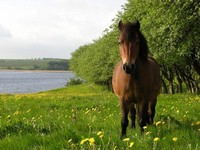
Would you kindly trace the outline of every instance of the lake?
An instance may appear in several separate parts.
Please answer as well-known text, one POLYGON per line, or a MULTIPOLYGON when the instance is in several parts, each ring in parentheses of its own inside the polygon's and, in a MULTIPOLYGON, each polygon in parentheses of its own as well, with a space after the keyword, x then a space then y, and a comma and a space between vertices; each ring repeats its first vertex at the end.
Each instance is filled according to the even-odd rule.
POLYGON ((61 71, 14 71, 0 70, 0 93, 16 94, 17 93, 31 93, 45 91, 64 87, 69 80, 70 78, 75 77, 74 76, 73 72, 61 71))

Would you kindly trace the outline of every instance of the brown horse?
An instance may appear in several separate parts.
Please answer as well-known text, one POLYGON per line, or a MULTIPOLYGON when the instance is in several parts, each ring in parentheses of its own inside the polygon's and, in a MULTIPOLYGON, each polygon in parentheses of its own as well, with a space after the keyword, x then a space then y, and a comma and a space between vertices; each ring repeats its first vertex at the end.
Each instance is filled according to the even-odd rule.
POLYGON ((152 124, 155 113, 155 108, 158 94, 160 90, 161 84, 159 66, 153 58, 148 56, 149 51, 146 40, 142 33, 140 31, 140 24, 138 21, 135 23, 131 23, 123 24, 120 20, 118 27, 120 31, 119 42, 119 46, 121 58, 122 59, 115 67, 113 75, 112 82, 113 89, 115 93, 120 99, 121 115, 122 115, 121 124, 122 129, 121 134, 122 139, 126 134, 126 129, 128 125, 128 113, 130 113, 131 125, 132 128, 135 127, 135 123, 136 113, 137 111, 137 119, 142 132, 145 130, 142 128, 148 124, 152 124))

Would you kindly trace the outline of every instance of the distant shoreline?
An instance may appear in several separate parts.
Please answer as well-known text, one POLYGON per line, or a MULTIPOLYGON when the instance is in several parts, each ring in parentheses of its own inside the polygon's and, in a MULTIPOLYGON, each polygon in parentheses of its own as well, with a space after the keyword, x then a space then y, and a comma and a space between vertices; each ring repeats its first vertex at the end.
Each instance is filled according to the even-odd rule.
POLYGON ((65 59, 66 60, 60 59, 30 59, 22 60, 12 59, 14 60, 8 59, 0 59, 0 71, 1 69, 10 70, 54 70, 58 71, 63 70, 61 71, 69 70, 69 60, 65 59))

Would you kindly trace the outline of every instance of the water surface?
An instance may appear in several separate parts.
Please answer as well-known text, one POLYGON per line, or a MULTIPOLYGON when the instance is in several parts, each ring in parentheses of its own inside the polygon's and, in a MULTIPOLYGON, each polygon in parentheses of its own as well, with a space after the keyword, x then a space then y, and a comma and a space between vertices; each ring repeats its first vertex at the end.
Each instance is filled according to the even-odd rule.
POLYGON ((72 72, 62 71, 13 71, 1 70, 0 73, 0 93, 11 93, 9 94, 18 93, 31 93, 43 91, 50 90, 58 88, 64 87, 69 79, 75 76, 74 75, 72 72))

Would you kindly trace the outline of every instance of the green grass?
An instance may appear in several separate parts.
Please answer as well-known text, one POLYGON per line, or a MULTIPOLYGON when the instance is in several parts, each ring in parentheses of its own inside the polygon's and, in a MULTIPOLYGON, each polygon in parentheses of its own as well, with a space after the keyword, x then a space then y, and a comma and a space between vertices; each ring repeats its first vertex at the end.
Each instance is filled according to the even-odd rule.
POLYGON ((199 141, 200 137, 200 96, 190 94, 160 95, 158 99, 157 110, 155 118, 155 124, 146 128, 144 134, 141 135, 138 125, 135 130, 128 128, 126 140, 120 140, 120 112, 118 98, 112 93, 105 90, 101 87, 91 84, 81 84, 83 85, 72 86, 62 89, 33 94, 5 95, 0 95, 0 149, 49 149, 78 149, 132 149, 142 150, 147 149, 151 150, 158 149, 165 149, 169 150, 173 149, 177 150, 184 149, 198 150, 200 147, 199 141), (156 137, 159 141, 154 141, 156 137), (173 138, 178 140, 173 142, 173 138))

